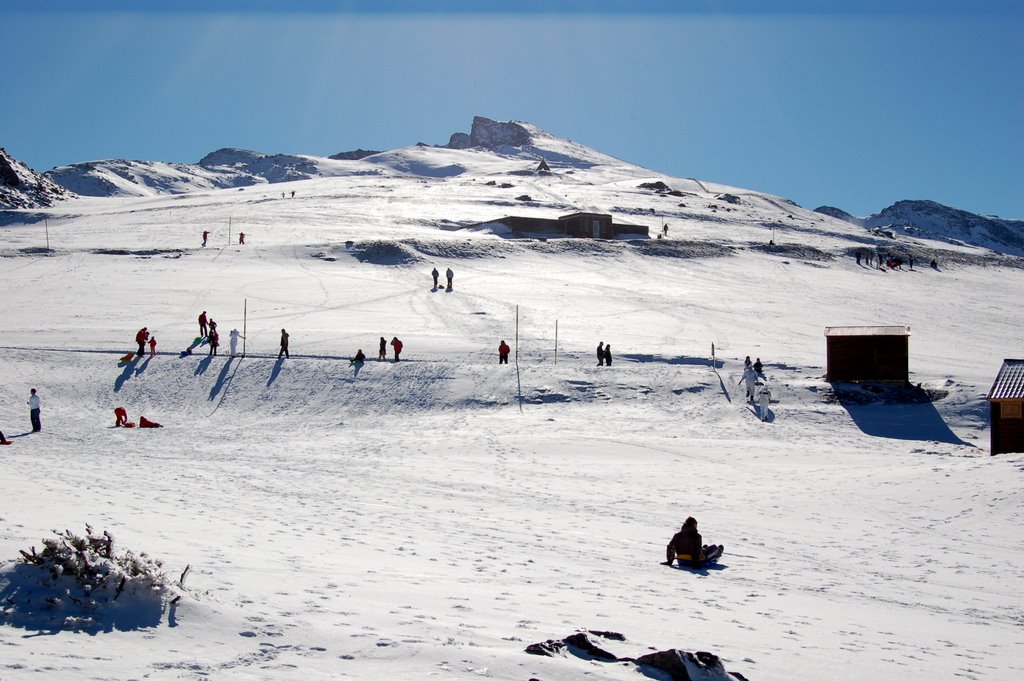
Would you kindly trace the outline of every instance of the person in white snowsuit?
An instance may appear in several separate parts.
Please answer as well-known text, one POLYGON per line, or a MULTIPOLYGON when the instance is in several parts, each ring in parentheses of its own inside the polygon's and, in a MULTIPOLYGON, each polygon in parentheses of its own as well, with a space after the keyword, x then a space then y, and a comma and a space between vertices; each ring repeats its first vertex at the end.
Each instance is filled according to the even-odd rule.
POLYGON ((243 338, 240 333, 237 329, 232 329, 229 334, 230 350, 230 354, 233 358, 237 353, 237 347, 239 338, 243 338))
POLYGON ((751 366, 747 366, 744 370, 743 374, 738 384, 746 383, 746 398, 749 402, 753 402, 755 395, 755 385, 757 381, 757 375, 751 366))
POLYGON ((760 381, 757 381, 757 401, 760 420, 763 422, 767 420, 771 394, 767 385, 760 381))

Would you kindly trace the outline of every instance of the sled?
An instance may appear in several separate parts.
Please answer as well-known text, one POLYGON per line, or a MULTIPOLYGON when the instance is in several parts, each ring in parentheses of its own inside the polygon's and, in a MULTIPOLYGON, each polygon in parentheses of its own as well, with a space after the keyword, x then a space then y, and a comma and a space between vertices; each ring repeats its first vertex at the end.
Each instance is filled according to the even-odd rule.
POLYGON ((0 442, 0 445, 9 445, 13 444, 13 442, 8 440, 9 441, 6 441, 0 442))
POLYGON ((136 352, 132 352, 122 356, 119 360, 119 364, 126 364, 131 362, 136 356, 136 352))
POLYGON ((132 428, 136 427, 136 423, 132 422, 127 422, 123 424, 122 423, 121 427, 126 428, 132 428))
MULTIPOLYGON (((724 553, 724 545, 706 545, 704 548, 705 557, 699 566, 694 566, 688 558, 682 558, 686 562, 677 567, 687 569, 699 569, 716 564, 718 560, 724 553)), ((673 562, 662 562, 661 565, 673 566, 673 562)))

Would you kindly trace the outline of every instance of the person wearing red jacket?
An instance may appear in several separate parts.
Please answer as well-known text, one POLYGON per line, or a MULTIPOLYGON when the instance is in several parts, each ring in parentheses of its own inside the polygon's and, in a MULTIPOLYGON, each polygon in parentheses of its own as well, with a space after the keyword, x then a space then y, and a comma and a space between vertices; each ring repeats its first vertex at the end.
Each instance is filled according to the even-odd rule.
POLYGON ((137 353, 138 357, 143 357, 145 353, 145 345, 149 338, 148 328, 144 327, 138 331, 135 339, 138 345, 138 351, 137 353))
POLYGON ((508 364, 508 359, 510 352, 510 348, 503 339, 498 346, 499 358, 499 364, 508 364))
POLYGON ((200 334, 200 338, 206 338, 208 335, 208 323, 207 314, 205 310, 199 315, 198 319, 200 334))
POLYGON ((155 357, 156 353, 156 348, 157 342, 155 336, 151 336, 148 344, 150 349, 150 357, 155 357))
POLYGON ((127 422, 127 413, 124 407, 118 406, 114 411, 116 419, 115 427, 123 427, 127 422))
POLYGON ((403 348, 403 343, 397 337, 393 337, 390 343, 393 348, 394 352, 394 356, 395 362, 400 361, 400 354, 403 348))

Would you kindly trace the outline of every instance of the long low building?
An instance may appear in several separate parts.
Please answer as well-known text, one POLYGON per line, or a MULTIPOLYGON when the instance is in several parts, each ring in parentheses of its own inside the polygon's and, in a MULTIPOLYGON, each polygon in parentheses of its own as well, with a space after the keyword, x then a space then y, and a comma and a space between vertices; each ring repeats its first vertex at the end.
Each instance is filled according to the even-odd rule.
POLYGON ((502 225, 514 234, 529 235, 551 235, 582 238, 610 239, 622 236, 649 237, 649 228, 645 226, 614 222, 612 214, 578 212, 554 218, 549 218, 518 216, 508 216, 467 226, 467 228, 476 228, 494 225, 502 225))

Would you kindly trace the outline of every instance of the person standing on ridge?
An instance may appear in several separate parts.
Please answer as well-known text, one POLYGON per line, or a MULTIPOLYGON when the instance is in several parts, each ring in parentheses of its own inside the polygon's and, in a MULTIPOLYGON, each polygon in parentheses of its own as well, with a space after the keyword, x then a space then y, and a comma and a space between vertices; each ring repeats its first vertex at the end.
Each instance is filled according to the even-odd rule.
POLYGON ((436 289, 438 288, 439 273, 436 267, 434 267, 431 272, 433 280, 433 288, 436 289))
POLYGON ((605 357, 604 350, 604 345, 603 341, 598 344, 596 351, 597 358, 598 362, 597 366, 603 366, 605 357))
POLYGON ((205 310, 199 315, 198 319, 200 335, 201 340, 202 339, 206 338, 208 334, 208 326, 207 314, 205 310))
POLYGON ((508 364, 508 359, 510 352, 510 348, 503 339, 498 346, 499 358, 499 364, 508 364))
POLYGON ((379 348, 378 361, 386 361, 386 349, 387 343, 386 338, 382 336, 379 341, 379 348))
POLYGON ((392 345, 394 352, 394 360, 396 363, 400 361, 400 354, 403 348, 403 343, 395 336, 392 340, 390 344, 392 345))
POLYGON ((450 267, 446 269, 447 286, 446 291, 453 291, 453 281, 454 273, 450 267))
POLYGON ((283 354, 286 358, 290 358, 289 351, 289 335, 283 327, 281 330, 280 349, 278 357, 280 359, 283 354))
POLYGON ((240 231, 239 236, 239 245, 245 245, 245 233, 240 231))
POLYGON ((27 403, 30 408, 30 420, 32 428, 32 432, 41 432, 41 418, 40 420, 41 406, 40 399, 35 388, 30 389, 30 397, 27 402, 27 403))
POLYGON ((204 230, 202 234, 202 247, 206 247, 209 234, 209 230, 204 230))

